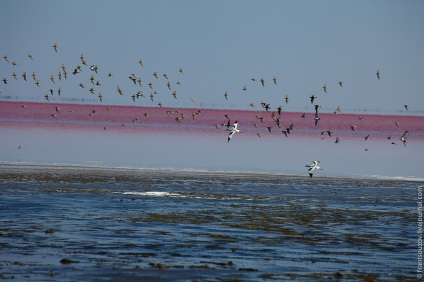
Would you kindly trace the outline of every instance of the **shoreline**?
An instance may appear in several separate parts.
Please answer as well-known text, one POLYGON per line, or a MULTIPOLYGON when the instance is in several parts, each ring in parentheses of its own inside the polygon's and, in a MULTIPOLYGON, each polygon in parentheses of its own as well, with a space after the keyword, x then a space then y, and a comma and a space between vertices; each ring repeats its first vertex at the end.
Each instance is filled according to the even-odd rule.
POLYGON ((60 163, 43 163, 31 162, 27 163, 17 162, 8 162, 0 161, 0 177, 5 174, 24 174, 28 172, 26 170, 33 170, 33 172, 41 170, 40 174, 51 174, 53 171, 58 172, 66 170, 70 173, 72 169, 75 172, 81 172, 94 171, 102 173, 113 172, 130 172, 134 173, 141 172, 154 173, 187 174, 191 174, 207 176, 238 177, 258 176, 263 177, 270 177, 275 178, 279 177, 292 178, 304 178, 313 181, 314 179, 319 180, 351 180, 355 179, 359 180, 386 181, 424 182, 424 178, 420 178, 399 176, 344 176, 337 175, 331 176, 314 175, 313 179, 306 174, 294 174, 259 171, 237 170, 223 170, 201 169, 184 168, 162 167, 145 167, 123 166, 94 165, 82 164, 60 163), (16 169, 22 169, 20 171, 16 169))

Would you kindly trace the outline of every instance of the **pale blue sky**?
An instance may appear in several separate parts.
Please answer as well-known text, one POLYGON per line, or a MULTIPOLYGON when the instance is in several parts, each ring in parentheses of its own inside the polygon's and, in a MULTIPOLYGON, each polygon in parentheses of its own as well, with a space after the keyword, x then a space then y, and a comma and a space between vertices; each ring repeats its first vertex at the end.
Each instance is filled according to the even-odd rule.
POLYGON ((354 112, 366 110, 373 113, 406 113, 403 104, 409 104, 409 114, 424 114, 424 37, 422 31, 424 27, 424 1, 214 1, 15 1, 4 0, 0 11, 1 57, 7 54, 18 66, 12 66, 0 58, 0 78, 8 77, 8 85, 1 84, 0 100, 9 96, 14 100, 42 101, 50 88, 62 88, 62 97, 52 97, 54 103, 84 98, 85 102, 98 103, 97 93, 101 91, 106 104, 120 104, 154 106, 160 101, 167 107, 196 107, 250 109, 249 104, 253 102, 258 110, 260 101, 269 102, 272 108, 282 104, 287 111, 313 111, 308 98, 312 94, 318 96, 316 103, 322 105, 322 111, 332 112, 339 104, 343 112, 354 112), (89 85, 89 76, 93 73, 86 67, 82 73, 74 76, 70 73, 81 62, 79 57, 82 52, 88 64, 97 64, 101 70, 96 77, 102 84, 93 95, 78 86, 80 82, 89 85), (153 81, 157 95, 153 104, 148 97, 134 102, 129 97, 140 89, 147 97, 151 89, 146 84, 153 81), (53 84, 49 80, 50 75, 57 75, 63 62, 66 66, 69 76, 68 80, 53 84), (168 74, 174 90, 179 94, 175 100, 168 89, 164 78, 155 79, 151 74, 155 71, 168 74), (43 88, 36 88, 31 78, 25 83, 20 76, 24 70, 31 74, 35 69, 43 88), (143 79, 144 87, 136 86, 127 78, 132 72, 143 79), (265 87, 251 80, 265 78, 265 87), (60 44, 57 55, 52 49, 53 42, 60 44), (115 89, 119 85, 124 91, 124 96, 120 96, 115 89), (375 73, 378 68, 381 72, 381 80, 377 79, 375 73), (11 75, 14 70, 19 77, 16 82, 11 75), (322 86, 327 83, 328 94, 323 93, 322 86), (185 68, 184 76, 178 72, 179 66, 185 68), (273 85, 272 76, 277 76, 278 85, 273 85), (34 56, 34 62, 27 58, 28 52, 34 56), (144 63, 143 69, 137 62, 141 57, 144 63), (230 95, 228 101, 223 97, 226 90, 230 95), (289 105, 284 102, 285 94, 289 96, 289 105), (339 79, 344 82, 343 89, 338 84, 339 79), (109 70, 113 75, 112 79, 106 76, 109 70), (174 85, 178 79, 182 86, 174 85), (248 91, 241 90, 246 84, 248 91))

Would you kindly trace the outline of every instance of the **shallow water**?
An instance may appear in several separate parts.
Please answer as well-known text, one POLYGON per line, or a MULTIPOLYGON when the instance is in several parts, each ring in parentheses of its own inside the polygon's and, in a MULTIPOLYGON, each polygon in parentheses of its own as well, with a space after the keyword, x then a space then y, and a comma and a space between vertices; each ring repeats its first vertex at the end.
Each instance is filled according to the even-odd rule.
POLYGON ((417 190, 424 182, 387 179, 308 177, 303 176, 236 172, 137 169, 67 166, 43 166, 2 164, 0 171, 1 214, 0 219, 0 278, 6 279, 41 281, 98 280, 150 280, 159 281, 226 280, 259 281, 267 279, 288 280, 320 280, 330 278, 352 280, 395 280, 416 279, 417 261, 417 190))

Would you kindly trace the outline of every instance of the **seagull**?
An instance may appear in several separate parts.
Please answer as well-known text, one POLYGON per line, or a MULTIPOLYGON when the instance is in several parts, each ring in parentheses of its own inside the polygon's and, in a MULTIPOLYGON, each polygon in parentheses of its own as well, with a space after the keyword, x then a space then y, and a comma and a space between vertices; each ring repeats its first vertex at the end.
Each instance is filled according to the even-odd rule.
POLYGON ((319 105, 314 105, 316 113, 315 114, 314 121, 315 119, 315 127, 320 119, 320 117, 318 115, 318 111, 319 105))
POLYGON ((231 126, 227 125, 227 130, 231 132, 229 134, 228 136, 228 140, 227 138, 228 142, 229 142, 236 132, 241 132, 238 128, 238 123, 236 120, 235 122, 231 128, 229 127, 231 126))
POLYGON ((312 178, 313 174, 313 171, 316 170, 322 170, 324 169, 320 168, 319 163, 321 161, 313 161, 312 164, 308 165, 305 165, 305 167, 308 167, 308 172, 310 177, 312 178))

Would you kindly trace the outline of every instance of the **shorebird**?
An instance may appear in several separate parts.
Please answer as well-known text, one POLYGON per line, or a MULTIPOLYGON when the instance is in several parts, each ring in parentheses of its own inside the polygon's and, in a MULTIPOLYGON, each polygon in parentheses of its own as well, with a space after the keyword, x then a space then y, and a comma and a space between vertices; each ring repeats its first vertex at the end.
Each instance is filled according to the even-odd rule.
POLYGON ((340 80, 338 83, 340 86, 341 87, 343 87, 343 81, 340 80))
POLYGON ((241 132, 238 128, 238 123, 236 120, 232 127, 231 128, 228 124, 227 127, 227 131, 231 131, 230 132, 228 136, 228 140, 227 138, 228 142, 229 142, 236 132, 241 132))
POLYGON ((350 127, 352 131, 355 131, 356 125, 352 125, 351 123, 350 127))
POLYGON ((184 75, 184 70, 181 66, 179 69, 179 72, 184 75))
POLYGON ((275 76, 274 75, 273 80, 274 84, 277 85, 277 80, 275 76))
POLYGON ((327 87, 325 83, 322 88, 323 88, 324 92, 327 93, 327 87))
POLYGON ((406 105, 405 103, 404 108, 407 110, 409 110, 408 107, 407 103, 406 105))
POLYGON ((318 97, 314 95, 312 95, 308 98, 310 98, 311 104, 313 104, 314 99, 318 97))
POLYGON ((58 45, 56 41, 53 45, 53 48, 56 53, 57 53, 58 47, 58 45))
POLYGON ((22 75, 22 77, 23 77, 26 82, 27 80, 27 74, 25 71, 22 75))
POLYGON ((335 143, 339 143, 340 139, 339 137, 336 137, 335 143))
POLYGON ((229 96, 228 92, 225 92, 224 95, 225 99, 228 100, 228 94, 229 96))
POLYGON ((409 131, 405 131, 403 135, 402 135, 400 139, 403 143, 405 141, 406 143, 406 138, 408 134, 409 131))
POLYGON ((286 94, 285 99, 286 104, 287 104, 289 99, 288 94, 287 96, 286 94))
POLYGON ((28 54, 28 59, 29 57, 32 61, 33 59, 33 55, 32 54, 28 54))
POLYGON ((376 72, 376 75, 379 80, 380 80, 380 70, 379 68, 376 72))
POLYGON ((264 85, 265 81, 262 77, 260 81, 262 85, 264 88, 264 85))
POLYGON ((314 120, 315 122, 315 126, 317 125, 319 120, 320 120, 320 117, 318 115, 318 108, 321 106, 317 105, 314 105, 316 113, 315 114, 314 120))
POLYGON ((312 164, 308 165, 305 165, 305 167, 308 167, 308 172, 310 177, 312 178, 313 174, 313 171, 316 170, 323 170, 319 165, 320 161, 313 161, 312 164))
POLYGON ((281 110, 282 112, 283 108, 281 105, 278 107, 277 106, 277 111, 280 116, 281 114, 281 110))

